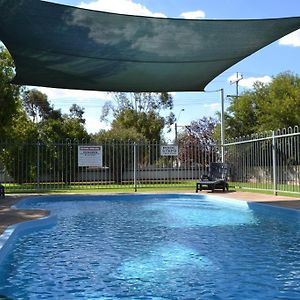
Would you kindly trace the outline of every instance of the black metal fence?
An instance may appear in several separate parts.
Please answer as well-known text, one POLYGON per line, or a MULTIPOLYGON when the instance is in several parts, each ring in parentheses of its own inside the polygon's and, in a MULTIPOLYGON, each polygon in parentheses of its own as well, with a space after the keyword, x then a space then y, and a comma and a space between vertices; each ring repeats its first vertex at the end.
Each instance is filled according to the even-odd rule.
POLYGON ((279 192, 300 193, 300 132, 299 127, 285 129, 244 137, 229 141, 224 145, 226 161, 230 164, 231 168, 230 177, 231 182, 235 185, 249 189, 264 190, 272 190, 275 194, 279 192))
MULTIPOLYGON (((221 148, 216 146, 207 147, 199 143, 180 143, 176 145, 162 145, 155 143, 138 143, 130 141, 119 142, 115 141, 107 141, 100 144, 92 144, 88 145, 80 141, 65 140, 61 142, 45 144, 39 142, 23 143, 17 143, 13 141, 0 141, 0 182, 4 185, 7 192, 59 191, 65 190, 76 191, 82 189, 88 189, 100 191, 107 189, 124 189, 135 190, 147 187, 178 187, 194 190, 196 181, 200 178, 202 174, 207 173, 211 162, 221 161, 221 148)), ((224 146, 225 160, 230 166, 229 185, 248 189, 271 190, 275 193, 283 191, 300 194, 300 134, 299 127, 284 130, 245 137, 226 142, 224 146)))
POLYGON ((29 191, 73 190, 90 188, 95 190, 126 188, 134 189, 152 186, 167 186, 171 185, 182 187, 191 188, 200 175, 208 171, 209 163, 219 159, 219 148, 202 149, 200 145, 189 144, 169 145, 162 145, 155 143, 139 143, 128 141, 121 142, 109 141, 99 144, 88 145, 78 141, 67 140, 59 143, 43 144, 39 142, 29 143, 17 143, 10 141, 0 143, 1 150, 0 159, 0 181, 5 184, 6 190, 12 192, 29 191))

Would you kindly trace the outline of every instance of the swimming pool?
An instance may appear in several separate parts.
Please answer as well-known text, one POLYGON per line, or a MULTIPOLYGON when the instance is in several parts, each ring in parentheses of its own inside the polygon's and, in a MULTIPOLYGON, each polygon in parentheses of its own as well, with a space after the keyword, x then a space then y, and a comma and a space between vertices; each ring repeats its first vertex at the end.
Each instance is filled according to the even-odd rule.
POLYGON ((0 293, 12 299, 300 299, 300 222, 299 213, 289 210, 272 208, 254 204, 250 207, 244 202, 236 201, 232 202, 201 195, 123 195, 121 196, 51 196, 29 199, 20 203, 20 207, 48 208, 57 218, 56 224, 49 228, 32 231, 18 238, 12 250, 2 263, 0 277, 0 293))

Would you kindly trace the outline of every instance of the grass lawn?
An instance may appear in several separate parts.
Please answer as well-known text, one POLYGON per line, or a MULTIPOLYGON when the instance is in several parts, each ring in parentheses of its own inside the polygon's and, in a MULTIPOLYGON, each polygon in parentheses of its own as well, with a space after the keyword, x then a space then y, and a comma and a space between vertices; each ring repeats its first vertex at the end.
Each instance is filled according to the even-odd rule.
MULTIPOLYGON (((26 184, 5 184, 5 189, 7 194, 12 193, 92 193, 96 192, 113 193, 131 193, 135 191, 134 183, 114 184, 107 184, 91 183, 87 184, 81 183, 73 183, 69 184, 59 183, 52 183, 30 184, 24 183, 26 184)), ((168 191, 172 192, 189 191, 194 192, 196 180, 190 180, 188 181, 175 182, 145 183, 138 183, 136 187, 137 191, 142 192, 163 192, 168 191)), ((273 194, 273 184, 253 183, 229 182, 230 190, 247 191, 268 194, 273 194)), ((300 185, 277 184, 278 195, 287 196, 291 196, 300 195, 300 185)))

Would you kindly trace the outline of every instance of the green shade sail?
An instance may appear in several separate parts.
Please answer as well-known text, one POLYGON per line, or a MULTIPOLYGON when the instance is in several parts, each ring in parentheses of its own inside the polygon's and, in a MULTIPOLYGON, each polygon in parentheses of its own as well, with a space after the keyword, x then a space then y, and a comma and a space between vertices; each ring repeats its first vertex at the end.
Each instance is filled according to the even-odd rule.
POLYGON ((13 82, 17 84, 88 90, 136 92, 191 91, 202 91, 208 83, 225 70, 239 61, 265 46, 293 31, 300 28, 300 17, 257 20, 189 20, 156 18, 122 15, 88 10, 36 0, 0 0, 0 39, 6 46, 15 60, 16 68, 16 76, 13 82))

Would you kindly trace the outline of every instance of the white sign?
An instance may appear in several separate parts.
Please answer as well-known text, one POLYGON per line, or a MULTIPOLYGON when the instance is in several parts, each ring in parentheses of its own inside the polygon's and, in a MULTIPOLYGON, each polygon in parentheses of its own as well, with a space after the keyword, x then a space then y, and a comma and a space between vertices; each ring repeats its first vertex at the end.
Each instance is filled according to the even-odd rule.
POLYGON ((164 145, 163 147, 162 145, 160 150, 161 156, 178 156, 178 146, 176 145, 164 145))
POLYGON ((85 146, 79 145, 78 148, 78 166, 81 167, 102 167, 103 163, 102 158, 102 146, 85 146))

